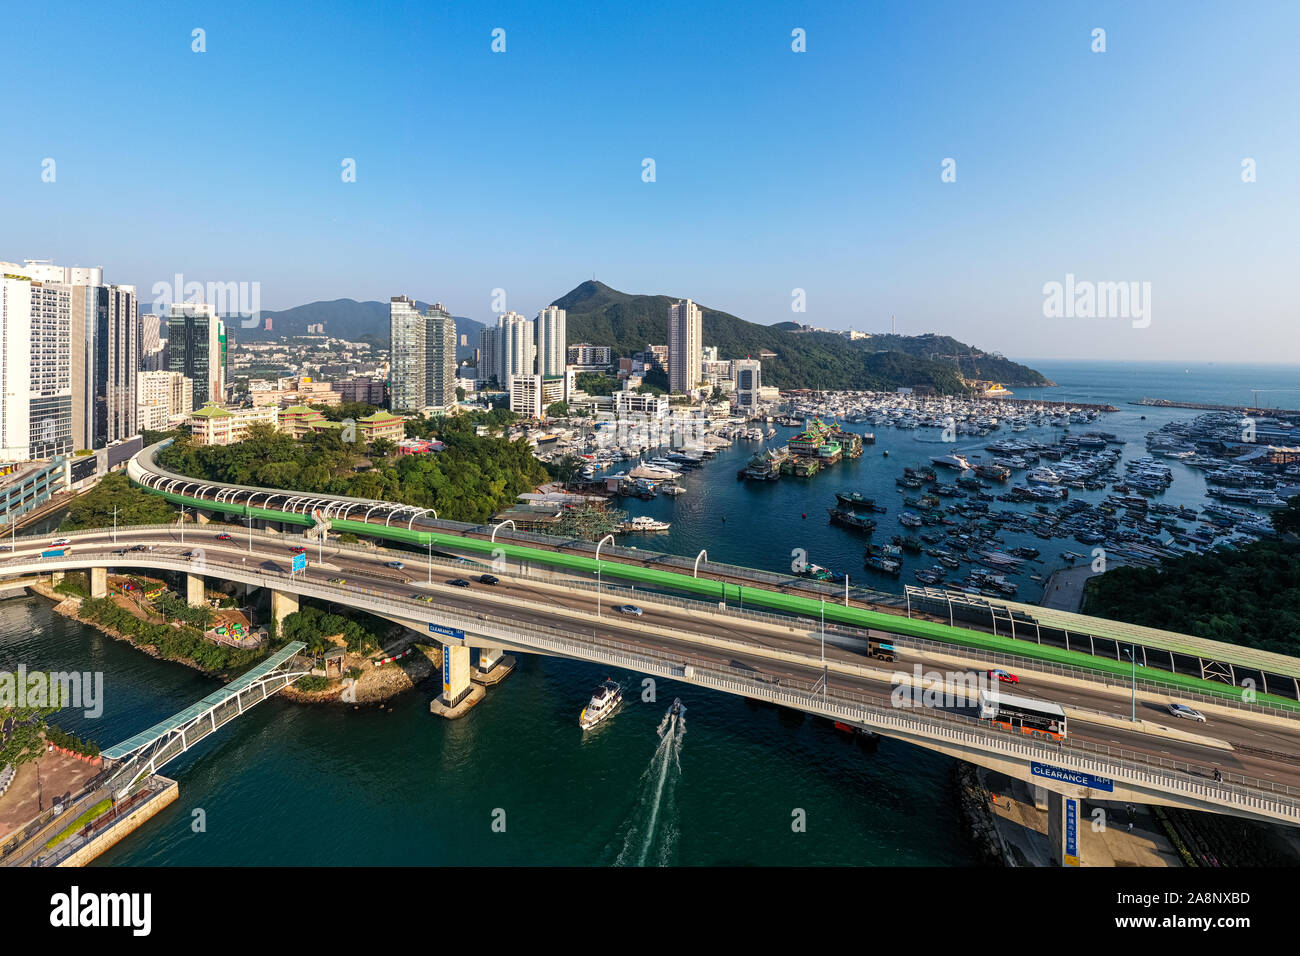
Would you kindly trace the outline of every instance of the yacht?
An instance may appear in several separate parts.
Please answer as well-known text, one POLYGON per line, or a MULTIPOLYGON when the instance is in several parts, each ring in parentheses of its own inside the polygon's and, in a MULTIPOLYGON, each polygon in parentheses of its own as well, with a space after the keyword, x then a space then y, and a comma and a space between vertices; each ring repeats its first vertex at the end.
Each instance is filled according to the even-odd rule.
POLYGON ((589 729, 612 714, 616 710, 622 699, 622 692, 621 685, 611 679, 607 679, 595 689, 589 702, 580 715, 579 723, 583 730, 589 729))
POLYGON ((1052 484, 1058 484, 1062 481, 1061 476, 1050 468, 1044 466, 1032 470, 1026 474, 1027 480, 1037 483, 1052 484))
POLYGON ((964 456, 955 453, 944 456, 931 456, 930 461, 936 465, 964 470, 969 470, 971 466, 964 456))
POLYGON ((670 530, 670 523, 656 520, 646 516, 636 516, 619 524, 616 529, 617 533, 661 532, 670 530))

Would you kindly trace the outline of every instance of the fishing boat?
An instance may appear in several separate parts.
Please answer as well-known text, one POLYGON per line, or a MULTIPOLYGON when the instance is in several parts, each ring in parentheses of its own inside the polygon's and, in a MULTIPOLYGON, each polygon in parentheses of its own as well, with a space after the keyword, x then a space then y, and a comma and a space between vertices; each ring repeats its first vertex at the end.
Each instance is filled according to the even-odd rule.
POLYGON ((831 523, 869 534, 873 532, 876 526, 876 522, 851 510, 843 508, 828 509, 831 523))
POLYGON ((899 523, 907 527, 920 527, 923 523, 922 519, 918 516, 910 512, 904 512, 899 517, 899 523))
POLYGON ((886 513, 886 508, 876 504, 874 498, 866 498, 859 492, 846 493, 837 491, 836 496, 837 500, 842 506, 856 510, 880 513, 886 513))
POLYGON ((891 576, 898 577, 901 569, 901 560, 871 554, 867 554, 864 559, 865 567, 891 576))
POLYGON ((605 679, 594 691, 589 703, 580 714, 579 723, 581 728, 585 730, 589 729, 608 717, 616 710, 622 699, 622 690, 621 685, 611 679, 605 679))

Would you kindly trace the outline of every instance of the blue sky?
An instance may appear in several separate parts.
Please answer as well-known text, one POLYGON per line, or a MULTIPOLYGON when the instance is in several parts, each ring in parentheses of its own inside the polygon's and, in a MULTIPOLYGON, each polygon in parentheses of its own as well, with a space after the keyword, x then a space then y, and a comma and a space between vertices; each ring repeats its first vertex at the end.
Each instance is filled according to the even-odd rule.
POLYGON ((530 314, 592 275, 621 290, 685 295, 757 322, 797 321, 870 330, 939 331, 1012 356, 1300 362, 1296 285, 1300 88, 1295 63, 1300 6, 1293 3, 729 3, 218 4, 31 4, 0 39, 0 79, 12 98, 0 121, 0 259, 50 258, 61 264, 103 265, 110 280, 150 287, 181 272, 187 280, 258 282, 268 310, 331 298, 381 299, 404 292, 486 320, 494 288, 505 288, 508 307, 530 314), (1118 318, 1045 318, 1041 287, 1072 273, 1081 280, 1151 282, 1150 326, 1118 318), (791 312, 791 289, 806 289, 807 313, 791 312), (806 30, 807 53, 791 52, 793 28, 806 30), (1241 161, 1256 160, 1257 182, 1241 182, 1241 161), (941 162, 956 160, 956 183, 940 182, 941 162), (356 159, 356 183, 341 182, 343 159, 356 159), (506 53, 492 53, 492 29, 506 30, 506 53), (1106 53, 1091 52, 1095 27, 1106 29, 1106 53), (193 29, 206 31, 206 53, 191 52, 193 29), (641 181, 644 157, 656 160, 656 182, 641 181), (56 160, 55 182, 40 181, 44 158, 56 160))

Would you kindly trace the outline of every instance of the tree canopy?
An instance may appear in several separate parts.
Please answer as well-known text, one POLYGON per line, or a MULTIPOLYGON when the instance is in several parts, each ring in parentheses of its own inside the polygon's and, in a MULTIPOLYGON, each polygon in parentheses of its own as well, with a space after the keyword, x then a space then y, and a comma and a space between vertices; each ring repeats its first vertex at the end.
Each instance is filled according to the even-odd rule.
POLYGON ((160 464, 178 473, 216 481, 398 502, 435 509, 441 518, 482 523, 549 477, 526 443, 475 434, 478 420, 511 419, 510 413, 494 411, 478 416, 462 415, 407 421, 407 434, 412 437, 435 437, 445 445, 441 452, 396 456, 395 460, 376 454, 367 461, 354 444, 344 442, 337 429, 326 430, 296 439, 265 426, 251 428, 246 441, 226 446, 198 446, 180 439, 160 454, 160 464))

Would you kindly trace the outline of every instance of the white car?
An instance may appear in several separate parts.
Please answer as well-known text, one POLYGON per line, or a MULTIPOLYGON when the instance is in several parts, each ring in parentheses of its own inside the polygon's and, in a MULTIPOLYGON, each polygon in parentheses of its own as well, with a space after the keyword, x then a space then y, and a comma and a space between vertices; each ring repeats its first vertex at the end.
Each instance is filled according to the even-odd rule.
POLYGON ((1205 715, 1185 705, 1176 702, 1172 702, 1167 706, 1172 715, 1205 723, 1206 719, 1205 715))
POLYGON ((631 604, 626 604, 618 607, 619 613, 635 616, 642 616, 643 612, 642 608, 631 604))
POLYGON ((51 544, 55 546, 63 546, 70 545, 71 543, 70 539, 66 537, 61 537, 53 540, 51 544))

